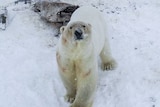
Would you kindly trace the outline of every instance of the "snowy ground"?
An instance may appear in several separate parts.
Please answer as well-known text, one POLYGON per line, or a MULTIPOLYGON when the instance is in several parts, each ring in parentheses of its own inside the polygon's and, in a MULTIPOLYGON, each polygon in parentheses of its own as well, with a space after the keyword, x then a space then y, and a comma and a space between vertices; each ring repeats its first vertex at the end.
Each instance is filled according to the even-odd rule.
MULTIPOLYGON (((73 2, 82 5, 91 4, 99 8, 103 12, 108 24, 109 39, 113 55, 118 63, 118 67, 115 71, 103 72, 99 69, 99 76, 100 76, 97 93, 93 107, 160 107, 160 35, 160 2, 157 0, 140 0, 136 2, 133 0, 120 0, 122 1, 114 0, 91 0, 89 3, 88 0, 76 0, 73 2)), ((65 102, 63 98, 65 91, 58 73, 55 57, 55 53, 57 38, 54 37, 56 30, 42 22, 37 14, 21 6, 11 6, 7 8, 9 16, 7 29, 4 31, 0 30, 0 107, 67 107, 70 105, 65 102)), ((6 5, 14 0, 0 0, 0 6, 6 5)), ((74 0, 63 0, 71 3, 74 0)))

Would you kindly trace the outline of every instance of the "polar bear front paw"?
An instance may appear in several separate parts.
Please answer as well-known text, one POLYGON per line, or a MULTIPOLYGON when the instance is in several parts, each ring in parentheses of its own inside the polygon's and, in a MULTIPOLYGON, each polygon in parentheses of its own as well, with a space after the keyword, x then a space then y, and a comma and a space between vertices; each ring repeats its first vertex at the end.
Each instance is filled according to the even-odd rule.
POLYGON ((101 68, 102 66, 102 70, 114 70, 117 66, 117 64, 115 60, 113 59, 107 62, 102 63, 101 68))
POLYGON ((64 97, 67 102, 72 103, 73 103, 75 99, 76 98, 72 96, 67 94, 65 97, 64 97))

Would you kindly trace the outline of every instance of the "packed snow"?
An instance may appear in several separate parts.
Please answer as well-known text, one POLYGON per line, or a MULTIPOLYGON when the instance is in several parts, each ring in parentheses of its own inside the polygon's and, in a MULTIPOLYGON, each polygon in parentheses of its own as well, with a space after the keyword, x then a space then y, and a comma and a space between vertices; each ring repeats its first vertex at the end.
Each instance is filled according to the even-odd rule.
MULTIPOLYGON (((113 55, 118 64, 117 70, 103 72, 99 67, 99 79, 98 86, 93 107, 160 107, 160 34, 160 1, 156 0, 141 0, 137 1, 131 0, 90 0, 88 3, 88 0, 62 0, 62 1, 74 4, 85 5, 91 5, 98 8, 103 14, 106 20, 108 28, 108 34, 113 55)), ((56 30, 41 20, 39 15, 31 10, 30 5, 19 4, 15 5, 13 4, 14 0, 0 0, 0 7, 7 6, 8 11, 7 24, 6 30, 0 30, 0 107, 69 107, 70 104, 66 102, 63 98, 66 92, 58 73, 55 55, 56 46, 58 39, 56 36, 56 30)))

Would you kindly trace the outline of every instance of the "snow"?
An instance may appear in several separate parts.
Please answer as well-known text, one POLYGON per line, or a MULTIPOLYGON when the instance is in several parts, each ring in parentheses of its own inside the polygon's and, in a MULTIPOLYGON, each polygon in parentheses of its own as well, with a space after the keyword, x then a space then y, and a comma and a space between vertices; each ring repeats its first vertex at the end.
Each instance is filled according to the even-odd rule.
MULTIPOLYGON (((113 55, 118 63, 117 69, 113 71, 107 71, 103 72, 99 67, 99 83, 93 107, 160 107, 160 46, 159 42, 160 36, 160 1, 154 0, 147 0, 149 1, 141 0, 137 1, 131 0, 89 0, 75 0, 73 4, 88 5, 93 5, 103 12, 104 16, 108 25, 108 30, 110 43, 113 55)), ((54 37, 56 31, 53 27, 46 25, 40 18, 40 17, 29 8, 26 8, 22 5, 12 6, 14 5, 8 7, 8 20, 7 29, 4 31, 0 29, 0 107, 69 107, 68 103, 64 101, 63 97, 65 94, 65 90, 58 73, 55 55, 56 45, 58 38, 54 37)), ((0 6, 6 5, 10 3, 14 0, 0 0, 0 6)), ((66 2, 73 3, 73 0, 62 0, 66 2)))

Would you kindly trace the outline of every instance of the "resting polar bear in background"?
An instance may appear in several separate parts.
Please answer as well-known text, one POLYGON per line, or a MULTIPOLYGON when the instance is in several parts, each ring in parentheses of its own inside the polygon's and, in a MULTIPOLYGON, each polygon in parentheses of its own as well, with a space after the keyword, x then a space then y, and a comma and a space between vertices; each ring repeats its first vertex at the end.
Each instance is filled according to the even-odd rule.
POLYGON ((106 26, 105 21, 100 12, 96 9, 92 7, 84 6, 76 10, 73 14, 69 23, 65 26, 61 27, 60 32, 61 30, 61 34, 57 49, 56 57, 60 75, 62 79, 64 85, 67 91, 67 93, 65 97, 68 102, 72 103, 70 107, 92 107, 93 100, 97 85, 98 67, 98 56, 100 56, 102 61, 102 69, 105 70, 109 70, 115 68, 116 64, 116 63, 112 57, 110 51, 109 45, 106 36, 106 26))

